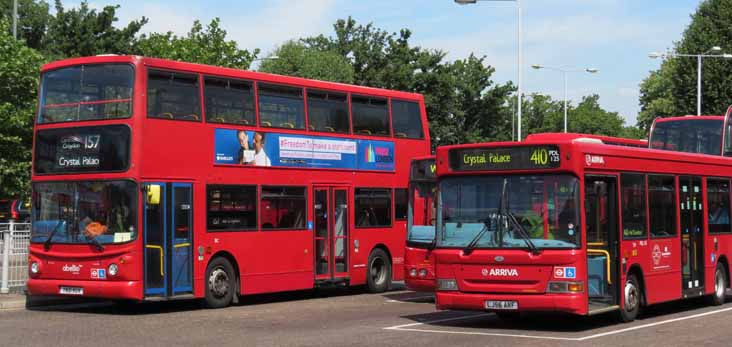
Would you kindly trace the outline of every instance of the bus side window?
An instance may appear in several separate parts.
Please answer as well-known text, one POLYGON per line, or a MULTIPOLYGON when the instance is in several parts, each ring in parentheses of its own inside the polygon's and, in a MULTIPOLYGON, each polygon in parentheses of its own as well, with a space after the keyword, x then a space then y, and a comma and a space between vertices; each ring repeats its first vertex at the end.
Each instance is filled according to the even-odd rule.
POLYGON ((730 199, 729 184, 728 180, 720 179, 707 179, 708 222, 709 233, 727 233, 731 232, 730 227, 730 199))
POLYGON ((371 97, 352 95, 351 99, 353 123, 353 130, 355 134, 379 136, 390 136, 389 123, 389 114, 388 110, 387 99, 371 97))
POLYGON ((639 174, 627 174, 623 173, 621 176, 621 198, 623 238, 630 239, 645 238, 647 234, 646 231, 646 188, 645 175, 639 174))
POLYGON ((199 80, 198 75, 191 74, 150 69, 148 74, 147 89, 147 117, 152 118, 169 119, 195 121, 201 121, 200 117, 201 111, 199 93, 199 80))

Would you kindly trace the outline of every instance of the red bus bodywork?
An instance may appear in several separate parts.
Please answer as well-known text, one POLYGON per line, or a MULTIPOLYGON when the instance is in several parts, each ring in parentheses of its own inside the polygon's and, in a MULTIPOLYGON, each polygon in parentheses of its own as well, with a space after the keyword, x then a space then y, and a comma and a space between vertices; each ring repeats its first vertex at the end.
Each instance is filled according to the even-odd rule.
MULTIPOLYGON (((712 228, 710 212, 707 207, 711 200, 721 201, 729 217, 729 191, 732 163, 729 159, 717 156, 603 144, 589 136, 574 134, 538 134, 520 143, 488 143, 439 147, 436 152, 438 185, 450 177, 486 177, 496 175, 531 175, 566 174, 579 179, 581 242, 578 247, 569 249, 544 249, 534 253, 526 249, 495 249, 477 248, 468 254, 458 247, 441 247, 439 240, 435 249, 437 282, 436 303, 438 309, 479 310, 501 311, 501 307, 489 307, 489 302, 508 302, 512 311, 559 311, 582 315, 627 309, 626 289, 630 277, 635 277, 639 291, 638 305, 648 305, 680 299, 719 293, 718 287, 729 287, 729 262, 732 256, 732 235, 728 219, 712 228), (451 151, 467 149, 493 149, 527 146, 556 146, 561 154, 561 163, 555 168, 540 169, 476 171, 458 171, 451 167, 449 158, 451 151), (664 233, 651 228, 663 212, 649 207, 658 203, 645 194, 659 177, 668 178, 668 210, 676 216, 667 220, 675 226, 664 233), (637 213, 621 209, 635 195, 645 207, 636 216, 642 220, 639 232, 623 227, 624 213, 637 213), (589 287, 605 284, 611 289, 602 303, 592 301, 589 287), (623 188, 632 175, 641 179, 640 194, 630 195, 634 192, 623 188), (589 191, 608 181, 602 196, 615 196, 598 203, 596 191, 589 191), (603 235, 605 242, 596 242, 597 233, 594 223, 602 223, 608 232, 603 235), (560 293, 549 293, 550 282, 565 284, 554 288, 573 288, 560 293), (567 267, 572 269, 572 280, 567 279, 567 267), (600 269, 599 277, 587 273, 600 269), (697 227, 698 233, 687 231, 697 227), (594 270, 588 265, 592 259, 594 270)), ((438 231, 443 222, 438 211, 438 231)))
POLYGON ((434 266, 434 259, 432 252, 434 237, 434 204, 435 168, 435 156, 420 158, 413 158, 410 173, 409 193, 410 197, 409 208, 408 233, 405 251, 404 280, 407 288, 415 291, 434 292, 435 287, 434 266), (415 232, 415 228, 432 226, 431 240, 422 239, 418 241, 414 240, 410 237, 415 232), (417 172, 421 169, 422 173, 417 172))
MULTIPOLYGON (((33 242, 30 247, 30 263, 38 267, 38 273, 32 272, 27 285, 30 295, 59 295, 62 286, 84 289, 70 294, 115 299, 135 299, 183 297, 204 297, 207 266, 215 258, 224 257, 234 267, 236 293, 240 295, 306 289, 329 283, 366 284, 371 253, 378 249, 385 253, 394 279, 402 279, 406 220, 394 215, 394 189, 407 189, 409 161, 412 157, 426 155, 431 152, 423 96, 416 94, 158 59, 133 56, 99 56, 63 60, 44 65, 42 73, 71 66, 105 64, 128 64, 134 68, 132 115, 128 118, 49 123, 37 123, 34 134, 51 129, 67 129, 73 133, 77 127, 123 124, 131 130, 128 169, 120 172, 93 173, 33 174, 32 183, 125 180, 133 181, 139 189, 135 224, 140 233, 133 241, 105 245, 102 252, 93 245, 54 243, 45 249, 42 242, 33 242), (310 90, 338 92, 348 95, 349 117, 352 94, 386 99, 390 106, 394 99, 418 104, 423 137, 419 139, 397 137, 393 135, 377 136, 315 132, 308 127, 300 130, 205 122, 203 76, 250 80, 256 89, 260 83, 283 85, 310 90), (276 132, 279 136, 290 135, 316 139, 322 136, 337 140, 380 141, 393 144, 393 170, 380 171, 343 169, 278 167, 242 167, 214 163, 215 134, 219 129, 276 132), (297 230, 263 230, 259 223, 251 230, 211 231, 207 225, 208 187, 213 185, 248 185, 256 187, 258 220, 283 217, 267 214, 270 206, 259 199, 263 187, 304 187, 306 191, 306 218, 308 226, 297 230), (146 117, 148 72, 152 69, 197 75, 201 104, 201 115, 187 121, 146 117), (168 233, 189 232, 189 241, 165 246, 146 245, 146 188, 151 185, 162 187, 162 199, 171 200, 170 194, 180 183, 190 188, 191 203, 182 208, 191 214, 191 223, 168 233), (333 254, 334 242, 325 248, 329 262, 347 259, 347 267, 316 275, 316 242, 313 227, 315 208, 329 208, 336 205, 331 201, 337 192, 343 192, 347 208, 347 232, 338 254, 333 254), (357 213, 353 207, 356 189, 363 188, 384 188, 391 192, 390 226, 361 228, 356 223, 357 213), (170 265, 178 247, 184 249, 189 266, 192 288, 177 293, 168 278, 172 276, 170 265), (146 274, 158 265, 146 268, 147 262, 156 262, 160 253, 160 275, 166 283, 159 293, 146 292, 146 274), (328 191, 328 205, 315 207, 316 189, 328 191), (118 275, 100 278, 98 269, 108 269, 112 263, 119 267, 118 275)), ((332 238, 333 230, 330 226, 327 238, 332 238)), ((173 212, 166 211, 168 223, 173 212)))

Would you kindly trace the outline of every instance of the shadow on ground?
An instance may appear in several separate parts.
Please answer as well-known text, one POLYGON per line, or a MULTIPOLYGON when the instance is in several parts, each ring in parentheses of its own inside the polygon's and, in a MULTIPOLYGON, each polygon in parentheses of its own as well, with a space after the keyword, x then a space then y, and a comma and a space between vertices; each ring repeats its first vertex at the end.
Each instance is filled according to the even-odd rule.
MULTIPOLYGON (((437 311, 427 314, 409 315, 401 317, 419 323, 424 323, 423 327, 427 329, 433 328, 476 329, 507 330, 518 332, 524 331, 554 333, 577 333, 599 329, 615 325, 622 324, 618 317, 618 312, 611 312, 594 316, 581 316, 551 312, 543 313, 522 313, 519 318, 514 317, 502 319, 495 314, 489 314, 478 316, 482 312, 468 311, 437 311), (467 317, 462 320, 458 317, 467 317), (439 320, 447 320, 440 323, 439 320)), ((671 302, 648 307, 639 316, 635 323, 643 324, 651 322, 655 318, 707 308, 706 301, 701 298, 671 302)), ((732 307, 732 302, 726 305, 732 307)))

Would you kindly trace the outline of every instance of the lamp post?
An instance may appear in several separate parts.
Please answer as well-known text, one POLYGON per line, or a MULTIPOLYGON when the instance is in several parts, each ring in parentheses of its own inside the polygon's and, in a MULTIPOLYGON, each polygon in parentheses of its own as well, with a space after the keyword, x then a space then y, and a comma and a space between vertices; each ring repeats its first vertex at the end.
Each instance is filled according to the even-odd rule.
POLYGON ((17 15, 18 9, 18 2, 19 1, 15 0, 13 2, 13 8, 12 17, 13 15, 12 24, 12 28, 13 38, 17 40, 17 31, 18 13, 17 15))
POLYGON ((599 70, 595 68, 584 68, 580 69, 574 68, 574 69, 554 67, 550 67, 537 64, 531 66, 534 69, 546 69, 551 70, 558 71, 562 74, 564 82, 564 133, 567 133, 567 123, 568 125, 567 116, 568 91, 567 84, 567 72, 580 72, 597 73, 599 70))
POLYGON ((511 2, 515 2, 517 6, 517 30, 518 52, 518 88, 517 93, 518 104, 517 108, 518 118, 518 141, 521 141, 522 133, 521 129, 522 109, 522 67, 523 63, 522 54, 522 11, 521 0, 454 0, 455 3, 462 5, 475 4, 479 1, 492 1, 511 2))
POLYGON ((697 61, 697 115, 701 115, 702 93, 702 58, 719 58, 728 59, 732 58, 732 54, 725 53, 717 54, 709 54, 712 53, 718 53, 722 51, 721 47, 717 46, 713 46, 706 52, 698 54, 684 54, 673 52, 662 53, 656 52, 649 53, 648 56, 653 59, 658 58, 687 57, 696 57, 697 61))

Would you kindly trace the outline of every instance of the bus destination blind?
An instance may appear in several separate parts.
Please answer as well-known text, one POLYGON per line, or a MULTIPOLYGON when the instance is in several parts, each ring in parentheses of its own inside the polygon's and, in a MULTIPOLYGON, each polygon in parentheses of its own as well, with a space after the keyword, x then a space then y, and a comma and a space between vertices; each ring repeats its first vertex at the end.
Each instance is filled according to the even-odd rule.
POLYGON ((559 149, 555 146, 521 146, 517 147, 475 148, 458 149, 450 150, 449 157, 450 168, 455 171, 505 170, 549 169, 555 168, 559 168, 561 158, 559 149))

